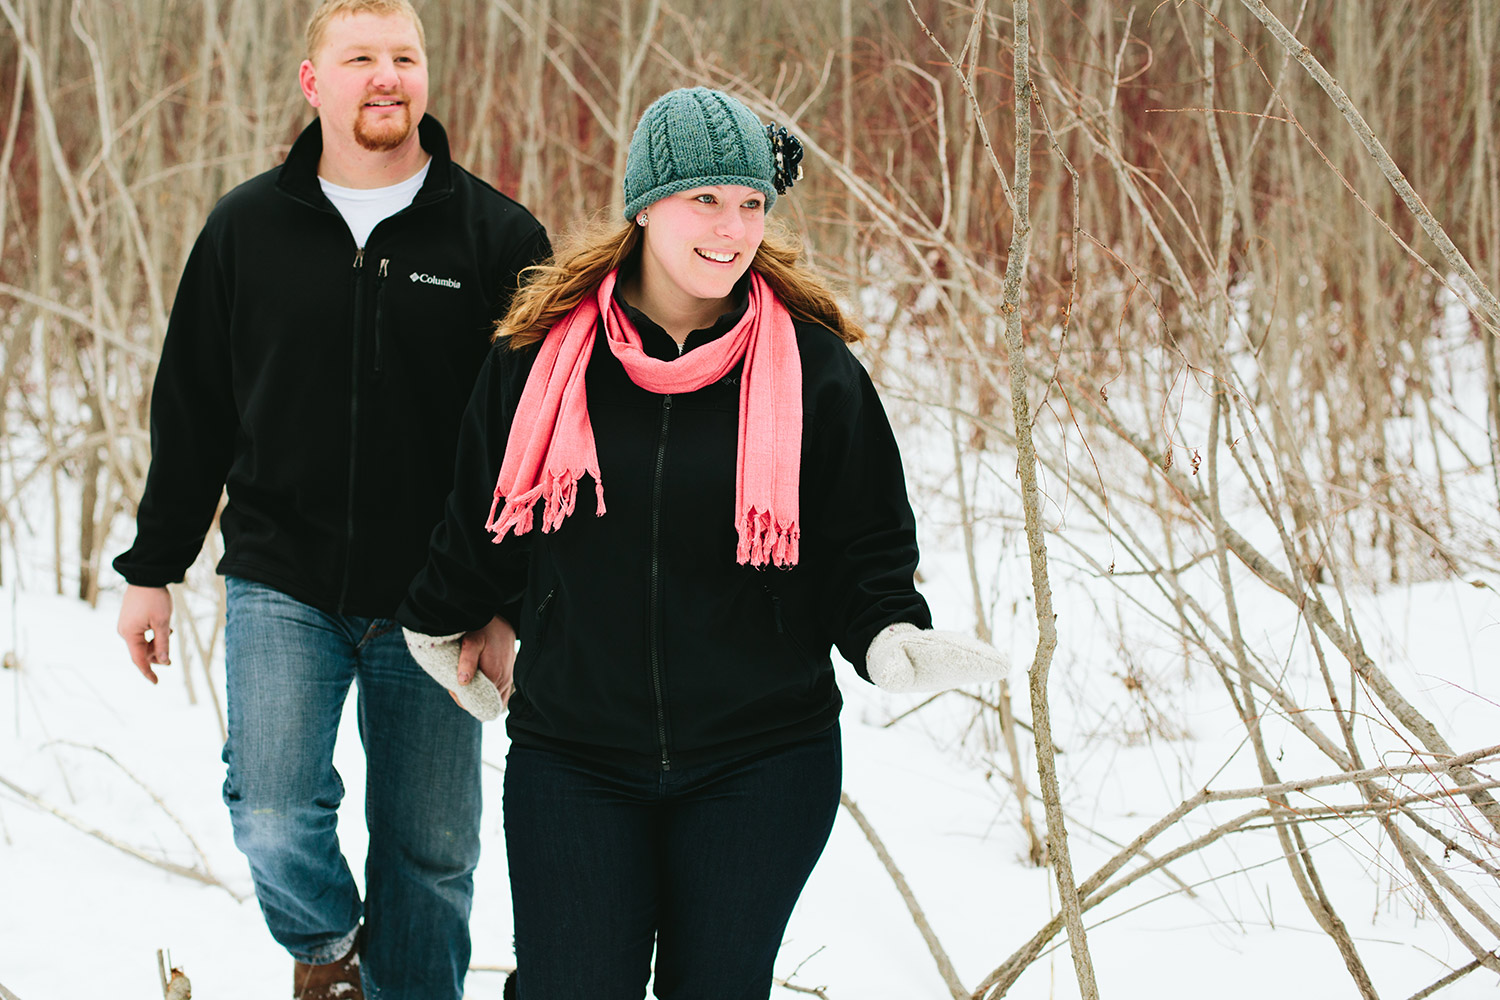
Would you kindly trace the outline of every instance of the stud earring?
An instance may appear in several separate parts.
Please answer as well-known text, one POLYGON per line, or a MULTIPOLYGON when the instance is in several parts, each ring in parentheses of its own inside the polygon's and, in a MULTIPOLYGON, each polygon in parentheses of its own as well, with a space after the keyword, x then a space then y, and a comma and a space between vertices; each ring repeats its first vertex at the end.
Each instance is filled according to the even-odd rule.
POLYGON ((638 215, 636 220, 639 226, 644 227, 647 225, 647 215, 644 211, 638 215))

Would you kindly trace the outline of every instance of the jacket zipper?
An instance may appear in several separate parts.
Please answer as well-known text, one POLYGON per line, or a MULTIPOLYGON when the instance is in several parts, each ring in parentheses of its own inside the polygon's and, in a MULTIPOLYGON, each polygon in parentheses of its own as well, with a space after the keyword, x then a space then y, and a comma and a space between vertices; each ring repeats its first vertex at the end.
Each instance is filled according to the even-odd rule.
POLYGON ((374 357, 373 372, 379 374, 382 370, 382 314, 383 292, 389 260, 381 258, 376 280, 375 308, 374 319, 374 357))
POLYGON ((650 660, 656 711, 656 718, 662 771, 670 770, 671 764, 668 749, 662 678, 660 589, 660 550, 661 508, 666 450, 672 401, 672 395, 664 395, 662 402, 662 417, 653 487, 651 519, 651 549, 649 599, 650 631, 650 660))
POLYGON ((359 348, 363 314, 363 270, 364 248, 358 247, 353 263, 355 273, 354 288, 354 321, 351 344, 350 389, 350 423, 346 520, 346 545, 338 611, 342 614, 346 605, 351 579, 351 568, 355 529, 355 493, 358 435, 359 348))

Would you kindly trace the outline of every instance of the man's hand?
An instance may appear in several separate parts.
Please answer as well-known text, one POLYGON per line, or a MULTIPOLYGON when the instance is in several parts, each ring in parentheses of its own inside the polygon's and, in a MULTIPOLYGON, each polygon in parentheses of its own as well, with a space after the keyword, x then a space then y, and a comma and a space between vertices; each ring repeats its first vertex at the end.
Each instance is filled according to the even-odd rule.
POLYGON ((509 622, 495 616, 486 627, 463 635, 458 662, 458 683, 465 686, 471 682, 477 669, 490 679, 500 693, 503 702, 507 703, 512 690, 512 674, 516 652, 516 634, 509 622))
POLYGON ((151 669, 151 664, 170 665, 169 652, 170 623, 172 612, 172 599, 166 587, 150 587, 127 585, 117 625, 117 631, 125 641, 131 659, 143 676, 153 684, 158 682, 157 674, 151 669))
POLYGON ((483 628, 472 632, 435 636, 402 629, 411 656, 425 672, 446 689, 457 705, 481 721, 494 720, 505 710, 510 689, 511 669, 514 658, 514 632, 506 622, 497 618, 483 628))

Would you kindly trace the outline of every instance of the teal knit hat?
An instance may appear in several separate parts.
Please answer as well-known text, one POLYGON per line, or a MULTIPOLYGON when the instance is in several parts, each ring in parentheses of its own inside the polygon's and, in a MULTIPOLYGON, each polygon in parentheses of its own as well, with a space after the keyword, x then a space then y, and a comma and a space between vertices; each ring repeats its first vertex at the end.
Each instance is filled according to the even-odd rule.
POLYGON ((634 132, 629 149, 624 180, 624 218, 632 221, 641 210, 662 198, 692 188, 711 185, 740 185, 757 189, 765 195, 765 208, 768 213, 777 199, 771 139, 765 127, 743 103, 723 92, 703 87, 676 89, 661 96, 645 110, 634 132))

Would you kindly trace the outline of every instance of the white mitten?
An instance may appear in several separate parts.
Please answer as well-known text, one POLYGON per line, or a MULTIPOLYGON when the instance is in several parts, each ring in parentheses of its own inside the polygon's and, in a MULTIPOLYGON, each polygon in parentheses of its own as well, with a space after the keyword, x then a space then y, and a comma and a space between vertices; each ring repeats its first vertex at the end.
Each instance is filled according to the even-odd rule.
POLYGON ((409 649, 414 659, 429 675, 453 694, 461 707, 481 721, 490 721, 498 717, 505 708, 498 689, 482 672, 477 671, 468 686, 458 684, 458 664, 463 632, 445 636, 430 636, 402 628, 409 649))
POLYGON ((898 622, 884 628, 870 643, 866 657, 869 677, 880 688, 893 692, 922 692, 941 691, 960 686, 1001 680, 1009 673, 1009 664, 1005 657, 993 647, 973 637, 950 631, 923 630, 910 623, 898 622))

